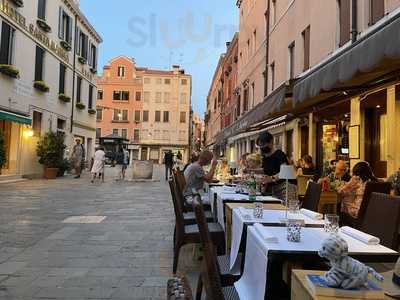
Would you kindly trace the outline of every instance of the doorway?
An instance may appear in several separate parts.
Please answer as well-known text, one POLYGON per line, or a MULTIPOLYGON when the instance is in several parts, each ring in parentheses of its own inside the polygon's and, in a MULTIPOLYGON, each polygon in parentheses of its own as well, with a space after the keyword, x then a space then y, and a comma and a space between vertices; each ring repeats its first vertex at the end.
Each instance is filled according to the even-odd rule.
POLYGON ((6 161, 5 166, 3 166, 3 172, 8 169, 9 169, 10 155, 11 135, 11 129, 12 125, 11 122, 2 120, 0 120, 0 130, 3 134, 4 138, 5 149, 5 153, 6 161))
POLYGON ((382 91, 371 95, 361 102, 361 107, 364 112, 365 120, 365 160, 370 163, 370 165, 375 175, 379 178, 387 178, 387 127, 388 129, 387 118, 386 91, 382 91))
POLYGON ((147 161, 148 157, 148 149, 147 147, 143 147, 142 149, 141 147, 141 160, 143 161, 147 161))

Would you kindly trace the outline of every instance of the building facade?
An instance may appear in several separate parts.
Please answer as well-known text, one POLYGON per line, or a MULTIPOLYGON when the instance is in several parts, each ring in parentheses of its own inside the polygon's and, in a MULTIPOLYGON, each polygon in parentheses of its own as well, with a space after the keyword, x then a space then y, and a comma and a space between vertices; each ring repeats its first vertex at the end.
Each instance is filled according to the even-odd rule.
POLYGON ((191 93, 191 76, 178 66, 173 66, 171 71, 155 70, 136 66, 134 59, 122 56, 114 59, 105 67, 102 75, 98 80, 99 89, 97 111, 97 136, 102 137, 112 134, 116 134, 130 140, 128 148, 131 153, 131 159, 152 160, 157 163, 162 163, 165 152, 171 150, 176 154, 180 152, 186 161, 189 156, 189 140, 191 93))
MULTIPOLYGON (((368 161, 378 177, 386 178, 400 167, 399 144, 395 137, 400 119, 399 82, 395 75, 400 69, 398 52, 391 50, 397 47, 398 39, 393 37, 393 32, 400 30, 400 0, 361 1, 357 0, 302 1, 284 0, 254 1, 244 0, 237 3, 240 13, 238 84, 243 102, 243 83, 246 77, 259 76, 260 71, 248 71, 247 60, 242 44, 253 45, 249 36, 255 24, 265 24, 265 46, 264 61, 258 65, 263 66, 265 75, 264 86, 265 97, 253 107, 240 116, 234 123, 218 133, 220 144, 237 152, 230 159, 237 160, 241 154, 254 151, 253 146, 259 133, 268 129, 274 136, 276 147, 282 148, 293 161, 308 153, 312 156, 322 175, 330 160, 345 159, 351 167, 360 160, 368 161), (248 20, 245 11, 250 15, 252 7, 262 7, 248 20)), ((245 98, 251 102, 251 94, 245 98)))
POLYGON ((80 139, 85 146, 88 158, 92 155, 94 147, 95 131, 96 82, 95 77, 97 69, 98 46, 102 39, 79 9, 79 1, 65 0, 48 1, 44 0, 24 1, 1 0, 0 5, 1 42, 0 47, 0 128, 5 136, 7 161, 2 173, 8 175, 37 176, 43 172, 36 156, 36 144, 41 135, 49 131, 60 131, 65 133, 65 141, 69 155, 76 139, 80 139))
POLYGON ((193 114, 192 121, 192 137, 191 141, 192 145, 191 148, 192 152, 195 151, 201 151, 204 145, 204 137, 205 125, 203 120, 199 115, 195 114, 193 114))

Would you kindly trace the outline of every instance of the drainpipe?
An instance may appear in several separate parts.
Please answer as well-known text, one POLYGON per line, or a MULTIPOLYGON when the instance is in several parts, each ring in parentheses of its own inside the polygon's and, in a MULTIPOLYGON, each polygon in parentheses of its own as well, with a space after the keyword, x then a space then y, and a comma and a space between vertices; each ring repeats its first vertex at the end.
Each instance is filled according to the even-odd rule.
POLYGON ((272 0, 268 0, 267 9, 267 14, 266 19, 267 17, 266 26, 266 63, 265 67, 264 92, 264 97, 266 97, 268 93, 268 79, 269 59, 269 41, 270 21, 270 6, 271 8, 270 1, 272 0))
POLYGON ((358 7, 357 2, 359 0, 352 0, 352 26, 351 33, 352 43, 356 42, 357 40, 358 31, 357 20, 358 7))
POLYGON ((72 50, 73 52, 73 78, 72 95, 72 99, 71 103, 72 105, 71 109, 70 126, 70 133, 74 132, 73 131, 74 110, 75 106, 75 91, 76 71, 76 46, 77 48, 76 42, 78 37, 76 37, 77 27, 78 22, 77 17, 75 14, 74 38, 73 41, 72 41, 74 45, 72 50))

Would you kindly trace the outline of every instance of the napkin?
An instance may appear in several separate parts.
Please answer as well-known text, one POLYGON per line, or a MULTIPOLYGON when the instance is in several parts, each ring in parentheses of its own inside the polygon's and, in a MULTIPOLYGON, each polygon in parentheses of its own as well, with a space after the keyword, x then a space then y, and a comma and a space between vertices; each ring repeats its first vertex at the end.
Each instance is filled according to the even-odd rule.
POLYGON ((323 215, 319 213, 306 209, 300 209, 300 213, 314 220, 321 220, 323 219, 323 215))
POLYGON ((252 219, 252 217, 250 213, 249 214, 248 210, 242 207, 239 207, 238 209, 240 214, 243 218, 243 219, 247 220, 252 219))
POLYGON ((266 227, 259 223, 258 223, 254 225, 254 227, 256 231, 262 238, 265 242, 270 243, 278 243, 278 238, 272 234, 268 231, 267 227, 266 227))
POLYGON ((350 227, 346 226, 340 228, 341 232, 358 240, 366 244, 371 245, 377 245, 380 243, 380 239, 379 238, 360 231, 350 227))

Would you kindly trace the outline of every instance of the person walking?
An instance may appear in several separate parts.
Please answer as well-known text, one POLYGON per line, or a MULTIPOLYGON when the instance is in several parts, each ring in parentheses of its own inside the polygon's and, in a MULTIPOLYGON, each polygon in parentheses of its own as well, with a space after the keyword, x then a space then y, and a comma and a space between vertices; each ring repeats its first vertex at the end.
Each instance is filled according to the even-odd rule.
POLYGON ((121 171, 121 179, 125 181, 126 171, 129 164, 129 153, 124 146, 123 151, 123 161, 121 171))
POLYGON ((94 181, 97 176, 97 175, 102 178, 102 182, 104 182, 104 174, 105 158, 106 160, 104 149, 101 147, 99 147, 96 151, 94 155, 94 160, 93 165, 91 170, 92 176, 91 182, 94 183, 94 181))
POLYGON ((71 158, 76 175, 75 178, 80 178, 82 170, 82 166, 84 162, 85 156, 85 151, 84 147, 79 139, 76 140, 76 145, 74 146, 71 158))
POLYGON ((164 156, 165 172, 165 178, 167 182, 170 175, 171 175, 174 162, 173 159, 173 154, 171 150, 167 151, 164 156))
POLYGON ((120 146, 117 153, 115 155, 115 159, 116 165, 120 166, 119 167, 118 174, 116 179, 117 181, 123 179, 124 167, 124 153, 123 148, 124 147, 120 146))

